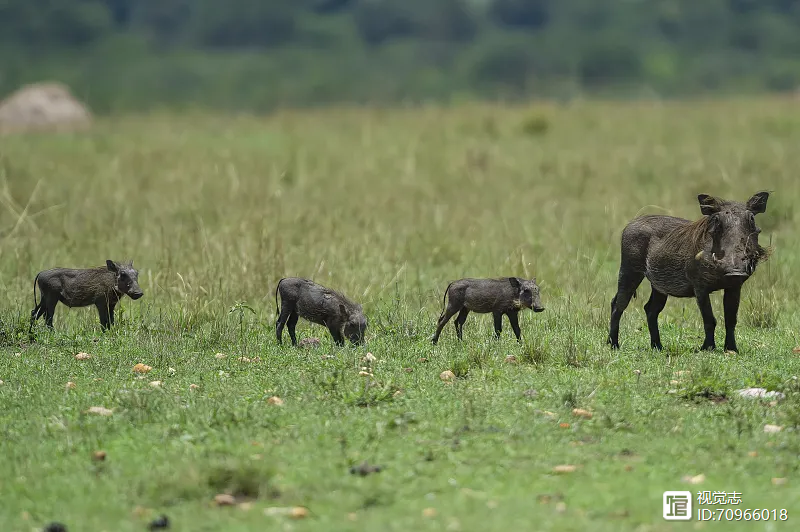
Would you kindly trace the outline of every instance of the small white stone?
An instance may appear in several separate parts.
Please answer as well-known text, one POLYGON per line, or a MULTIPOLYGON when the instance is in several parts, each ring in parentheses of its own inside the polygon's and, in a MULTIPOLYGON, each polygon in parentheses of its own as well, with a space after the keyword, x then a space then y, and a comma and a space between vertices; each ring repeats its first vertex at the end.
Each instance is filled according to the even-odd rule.
POLYGON ((784 399, 785 395, 783 393, 775 391, 768 391, 763 388, 746 388, 735 391, 742 397, 755 398, 767 398, 784 399))

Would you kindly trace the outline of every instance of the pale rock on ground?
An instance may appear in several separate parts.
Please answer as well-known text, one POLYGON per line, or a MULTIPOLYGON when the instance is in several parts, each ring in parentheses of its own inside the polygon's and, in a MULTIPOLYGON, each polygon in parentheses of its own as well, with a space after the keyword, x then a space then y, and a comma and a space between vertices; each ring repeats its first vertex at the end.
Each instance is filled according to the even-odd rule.
POLYGON ((747 388, 735 391, 742 397, 757 398, 767 398, 782 399, 786 396, 783 393, 775 391, 768 391, 763 388, 747 388))
POLYGON ((0 102, 0 134, 17 133, 31 131, 61 131, 78 129, 88 126, 92 121, 92 116, 88 108, 74 97, 65 85, 55 82, 42 82, 23 86, 0 102))

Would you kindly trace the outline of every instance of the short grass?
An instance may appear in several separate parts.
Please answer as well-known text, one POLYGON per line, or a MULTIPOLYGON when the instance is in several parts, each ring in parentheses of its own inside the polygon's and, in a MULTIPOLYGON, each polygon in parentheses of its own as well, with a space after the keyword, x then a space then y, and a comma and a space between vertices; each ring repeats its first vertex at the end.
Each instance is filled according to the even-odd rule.
MULTIPOLYGON (((3 326, 0 365, 0 530, 27 531, 57 520, 73 531, 145 530, 148 522, 164 512, 175 530, 682 530, 688 525, 663 521, 660 501, 664 490, 741 492, 743 508, 788 509, 788 522, 728 523, 725 530, 792 530, 800 509, 798 470, 800 415, 800 332, 800 243, 798 231, 800 117, 791 99, 684 103, 576 104, 567 107, 466 105, 455 108, 331 109, 260 117, 153 114, 102 119, 90 133, 5 137, 0 145, 0 316, 3 326), (623 319, 620 352, 605 346, 610 301, 615 291, 620 231, 628 219, 645 212, 699 217, 696 195, 702 192, 743 200, 762 188, 774 192, 759 223, 775 254, 745 286, 738 331, 740 354, 698 353, 703 327, 694 301, 670 299, 661 320, 665 352, 651 352, 642 307, 650 292, 646 282, 623 319), (54 333, 37 324, 37 342, 26 345, 35 272, 53 266, 101 266, 107 258, 135 258, 145 298, 122 303, 115 330, 102 335, 94 309, 58 308, 54 333), (321 337, 319 349, 278 348, 274 335, 276 281, 287 275, 307 276, 343 291, 364 305, 370 321, 366 347, 336 349, 324 329, 300 322, 299 335, 321 337), (521 314, 524 343, 518 346, 506 322, 502 340, 494 341, 490 316, 470 315, 460 345, 450 324, 435 349, 429 342, 447 283, 462 276, 537 276, 546 312, 521 314), (735 389, 756 385, 788 395, 779 404, 736 397, 735 389), (265 514, 267 507, 308 507, 305 520, 265 514), (220 508, 211 501, 222 492, 251 504, 220 508), (369 476, 349 473, 363 460, 384 468, 369 476), (113 410, 108 417, 85 413, 93 405, 113 410), (131 371, 137 362, 153 366, 142 378, 131 371), (591 420, 572 415, 573 407, 593 412, 591 420), (459 377, 450 384, 438 378, 447 369, 459 377), (573 473, 553 473, 558 465, 579 466, 573 473), (782 425, 782 433, 764 433, 764 424, 782 425), (366 351, 377 357, 375 363, 362 363, 366 351), (700 485, 683 481, 704 474, 700 485)), ((722 323, 720 293, 712 301, 722 323)))

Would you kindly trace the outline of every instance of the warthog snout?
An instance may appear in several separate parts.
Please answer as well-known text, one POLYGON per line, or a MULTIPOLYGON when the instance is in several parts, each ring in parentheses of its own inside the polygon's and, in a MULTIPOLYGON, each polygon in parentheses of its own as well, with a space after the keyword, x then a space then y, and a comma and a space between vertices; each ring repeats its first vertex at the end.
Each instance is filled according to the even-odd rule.
POLYGON ((363 345, 364 341, 363 336, 354 335, 347 338, 353 345, 357 345, 358 346, 363 345))
POLYGON ((750 260, 737 257, 727 257, 724 251, 718 253, 712 251, 710 255, 702 251, 694 258, 700 261, 704 261, 714 270, 724 277, 732 278, 735 277, 749 277, 755 269, 755 261, 750 260))
MULTIPOLYGON (((713 252, 710 255, 712 266, 726 278, 748 278, 754 272, 758 259, 745 256, 731 256, 728 258, 724 252, 719 253, 713 252)), ((708 256, 701 251, 696 258, 702 260, 708 256)))
POLYGON ((744 261, 740 260, 738 261, 734 260, 724 266, 724 275, 728 278, 739 277, 746 278, 750 276, 753 270, 753 269, 749 261, 744 261))
POLYGON ((546 309, 542 306, 540 296, 540 291, 537 284, 532 292, 533 297, 532 300, 532 305, 531 307, 533 311, 537 313, 542 312, 546 309))
POLYGON ((734 271, 725 274, 725 277, 730 278, 746 278, 750 276, 751 275, 747 273, 742 271, 734 271))
POLYGON ((367 322, 362 312, 358 311, 353 314, 353 318, 344 325, 344 333, 352 344, 357 345, 363 345, 365 332, 367 327, 367 322))

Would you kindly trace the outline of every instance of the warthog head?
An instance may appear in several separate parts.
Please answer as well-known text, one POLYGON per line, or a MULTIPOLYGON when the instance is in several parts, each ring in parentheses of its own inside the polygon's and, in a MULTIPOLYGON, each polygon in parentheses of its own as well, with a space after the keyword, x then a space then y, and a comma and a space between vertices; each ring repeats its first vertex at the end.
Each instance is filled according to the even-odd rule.
POLYGON ((117 263, 111 260, 107 260, 107 266, 108 270, 116 274, 115 289, 122 294, 127 294, 131 299, 136 300, 143 296, 143 292, 138 283, 138 271, 133 268, 133 261, 123 264, 117 263))
POLYGON ((349 341, 355 345, 361 345, 364 341, 364 337, 367 326, 367 320, 360 305, 348 310, 346 306, 342 304, 340 307, 340 311, 345 318, 343 329, 343 334, 349 341))
POLYGON ((513 287, 519 291, 518 294, 519 304, 520 308, 529 308, 536 312, 541 312, 545 310, 541 303, 540 296, 540 290, 535 278, 528 280, 511 277, 510 280, 513 287))
POLYGON ((755 215, 765 212, 769 192, 759 192, 751 197, 745 204, 733 201, 729 201, 703 194, 698 196, 702 214, 707 217, 707 229, 698 258, 711 265, 718 272, 726 277, 747 279, 754 271, 758 262, 766 256, 766 250, 759 245, 758 238, 760 231, 755 222, 755 215))

